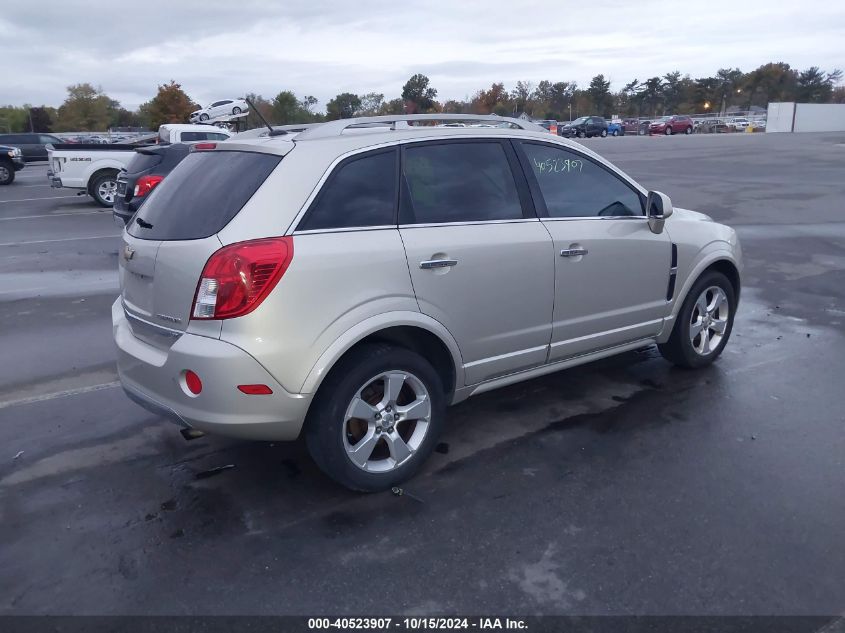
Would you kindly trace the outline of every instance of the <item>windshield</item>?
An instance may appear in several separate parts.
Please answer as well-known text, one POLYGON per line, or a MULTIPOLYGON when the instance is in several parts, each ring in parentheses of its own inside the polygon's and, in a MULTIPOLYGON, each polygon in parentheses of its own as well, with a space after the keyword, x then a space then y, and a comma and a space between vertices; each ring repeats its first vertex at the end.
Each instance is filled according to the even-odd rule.
POLYGON ((570 125, 577 125, 586 122, 586 121, 588 117, 580 117, 573 121, 570 125))

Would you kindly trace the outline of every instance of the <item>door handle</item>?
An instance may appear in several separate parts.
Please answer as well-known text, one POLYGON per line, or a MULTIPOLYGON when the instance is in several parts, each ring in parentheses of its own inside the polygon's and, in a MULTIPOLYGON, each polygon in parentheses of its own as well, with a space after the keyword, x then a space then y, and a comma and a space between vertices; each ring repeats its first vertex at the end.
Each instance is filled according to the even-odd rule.
POLYGON ((420 269, 432 269, 456 266, 458 264, 457 260, 449 259, 440 259, 436 260, 428 260, 420 262, 420 269))
POLYGON ((564 249, 560 251, 560 256, 565 257, 571 257, 582 256, 588 254, 588 250, 584 248, 574 248, 570 249, 564 249))

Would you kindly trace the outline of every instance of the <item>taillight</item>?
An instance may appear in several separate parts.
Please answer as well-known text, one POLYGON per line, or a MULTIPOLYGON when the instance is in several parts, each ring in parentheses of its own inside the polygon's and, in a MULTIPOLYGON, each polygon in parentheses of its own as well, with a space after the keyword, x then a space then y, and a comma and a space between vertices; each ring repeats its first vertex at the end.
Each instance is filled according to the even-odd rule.
POLYGON ((210 142, 202 142, 200 143, 196 143, 192 148, 193 151, 201 151, 212 150, 216 149, 216 143, 210 142))
POLYGON ((142 197, 154 189, 164 178, 162 175, 146 175, 138 179, 135 185, 134 192, 134 197, 142 197))
POLYGON ((243 316, 257 308, 279 281, 291 263, 293 256, 293 238, 289 236, 254 240, 237 243, 221 248, 210 257, 205 266, 198 284, 192 312, 192 319, 225 319, 243 316))

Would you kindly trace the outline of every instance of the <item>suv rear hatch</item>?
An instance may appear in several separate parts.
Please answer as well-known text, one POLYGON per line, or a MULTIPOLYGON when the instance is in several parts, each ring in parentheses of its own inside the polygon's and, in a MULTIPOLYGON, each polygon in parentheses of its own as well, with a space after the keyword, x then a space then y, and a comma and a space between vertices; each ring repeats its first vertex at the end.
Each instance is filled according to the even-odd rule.
POLYGON ((198 282, 207 259, 223 245, 215 235, 236 216, 282 159, 281 155, 257 152, 216 150, 191 152, 150 194, 123 234, 123 244, 119 257, 122 304, 135 337, 159 348, 169 347, 188 327, 198 282))

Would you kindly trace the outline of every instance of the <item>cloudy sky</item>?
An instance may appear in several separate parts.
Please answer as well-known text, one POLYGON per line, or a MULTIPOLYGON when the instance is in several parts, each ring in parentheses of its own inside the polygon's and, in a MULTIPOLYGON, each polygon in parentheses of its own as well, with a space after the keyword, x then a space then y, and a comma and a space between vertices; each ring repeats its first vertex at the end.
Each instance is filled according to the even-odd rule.
POLYGON ((593 75, 604 73, 617 89, 627 82, 677 70, 695 77, 711 75, 720 67, 739 67, 746 72, 768 61, 784 61, 801 70, 816 64, 824 69, 845 68, 845 3, 841 0, 767 0, 757 3, 723 3, 723 8, 675 0, 622 0, 531 2, 489 0, 478 2, 454 0, 398 1, 244 0, 189 2, 178 0, 145 0, 141 2, 2 0, 0 7, 0 104, 60 105, 70 83, 91 82, 132 110, 153 96, 157 85, 175 78, 193 99, 204 105, 213 100, 254 92, 270 97, 285 89, 319 98, 321 107, 338 92, 381 92, 388 99, 398 96, 407 77, 420 71, 430 77, 440 99, 463 98, 500 80, 510 89, 519 80, 575 81, 585 86, 593 75))

